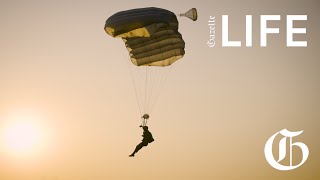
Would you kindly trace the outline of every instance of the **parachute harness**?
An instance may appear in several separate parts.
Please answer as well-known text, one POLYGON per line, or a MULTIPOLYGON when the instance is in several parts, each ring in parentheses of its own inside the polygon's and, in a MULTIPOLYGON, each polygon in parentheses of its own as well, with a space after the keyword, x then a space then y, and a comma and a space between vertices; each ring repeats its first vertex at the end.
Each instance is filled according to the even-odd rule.
POLYGON ((142 125, 140 126, 146 126, 147 124, 147 120, 149 119, 149 115, 148 114, 144 114, 141 118, 142 118, 142 125))

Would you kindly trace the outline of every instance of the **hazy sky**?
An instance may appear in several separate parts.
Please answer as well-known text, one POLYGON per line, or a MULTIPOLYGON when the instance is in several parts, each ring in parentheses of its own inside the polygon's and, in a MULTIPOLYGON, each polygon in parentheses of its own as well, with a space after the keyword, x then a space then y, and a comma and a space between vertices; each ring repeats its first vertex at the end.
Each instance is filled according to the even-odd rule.
MULTIPOLYGON (((291 180, 299 179, 310 180, 319 179, 320 155, 319 127, 320 111, 320 36, 320 3, 316 0, 287 0, 203 1, 141 0, 137 1, 79 0, 58 0, 54 1, 40 0, 0 0, 0 7, 0 164, 0 180, 7 180, 139 180, 149 179, 156 180, 192 180, 196 179, 207 180, 217 179, 224 180, 272 179, 291 180), (133 158, 127 157, 141 140, 140 116, 130 75, 125 59, 127 52, 121 39, 114 39, 104 32, 104 23, 107 18, 118 11, 151 6, 164 8, 179 14, 193 7, 197 8, 199 15, 198 21, 194 22, 184 18, 179 18, 180 31, 186 43, 186 53, 184 58, 173 64, 162 92, 153 111, 148 125, 155 139, 153 143, 144 148, 133 158), (305 164, 295 170, 283 172, 272 168, 265 159, 263 150, 266 142, 273 134, 285 128, 292 131, 304 130, 303 134, 293 140, 303 142, 309 147, 310 155, 305 164), (42 142, 28 152, 12 152, 7 146, 4 135, 10 125, 17 121, 32 122, 37 128, 42 142), (224 13, 229 15, 230 40, 242 40, 245 44, 245 15, 253 14, 253 47, 228 48, 221 46, 221 17, 224 13), (296 35, 297 40, 308 40, 308 48, 292 48, 286 47, 286 14, 308 14, 308 21, 298 22, 294 26, 307 28, 307 35, 296 35), (280 34, 268 35, 268 47, 260 48, 260 16, 266 14, 281 14, 281 21, 269 23, 271 27, 280 27, 280 34), (206 43, 209 38, 209 28, 207 24, 210 15, 216 17, 217 47, 209 48, 206 43)), ((302 154, 298 149, 294 149, 294 162, 299 162, 302 154)))

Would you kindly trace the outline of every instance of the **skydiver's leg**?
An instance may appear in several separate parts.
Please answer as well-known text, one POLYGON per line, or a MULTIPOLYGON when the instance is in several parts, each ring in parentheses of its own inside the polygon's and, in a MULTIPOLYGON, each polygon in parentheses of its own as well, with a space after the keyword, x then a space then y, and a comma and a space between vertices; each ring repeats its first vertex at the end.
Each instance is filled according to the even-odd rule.
POLYGON ((137 145, 134 151, 130 156, 131 157, 133 157, 135 154, 136 153, 144 146, 147 146, 147 144, 143 142, 141 142, 141 143, 137 145))

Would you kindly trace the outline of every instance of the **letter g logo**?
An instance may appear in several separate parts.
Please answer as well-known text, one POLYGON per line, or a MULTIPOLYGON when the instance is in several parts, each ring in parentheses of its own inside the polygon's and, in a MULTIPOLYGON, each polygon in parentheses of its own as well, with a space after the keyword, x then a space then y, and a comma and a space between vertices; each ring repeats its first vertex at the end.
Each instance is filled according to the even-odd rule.
POLYGON ((292 143, 292 137, 294 137, 299 135, 304 131, 292 132, 291 132, 286 129, 282 129, 284 130, 279 131, 269 138, 265 145, 264 151, 266 159, 271 166, 276 169, 284 171, 289 170, 291 170, 297 168, 303 164, 307 159, 309 154, 309 150, 307 146, 303 143, 299 142, 292 143), (292 165, 292 146, 296 146, 300 148, 302 152, 302 160, 299 164, 295 165, 292 165), (275 138, 279 133, 285 137, 280 140, 279 145, 279 159, 276 161, 273 155, 272 150, 273 142, 275 138), (288 136, 290 141, 289 144, 290 166, 285 166, 278 163, 285 158, 286 154, 286 144, 288 136))

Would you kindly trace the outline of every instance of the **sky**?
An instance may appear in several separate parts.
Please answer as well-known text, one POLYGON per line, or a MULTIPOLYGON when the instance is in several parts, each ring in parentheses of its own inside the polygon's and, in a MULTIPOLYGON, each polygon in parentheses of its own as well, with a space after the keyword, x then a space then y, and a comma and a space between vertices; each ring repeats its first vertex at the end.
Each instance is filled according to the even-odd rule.
MULTIPOLYGON (((67 0, 46 1, 34 0, 0 0, 0 7, 0 145, 0 180, 7 180, 127 180, 161 179, 174 180, 180 179, 189 180, 199 179, 206 180, 218 179, 229 180, 274 179, 289 180, 302 179, 309 180, 319 179, 320 153, 319 128, 320 110, 320 44, 320 20, 320 3, 316 0, 290 0, 277 1, 273 0, 215 1, 171 1, 121 0, 115 1, 101 0, 79 1, 67 0), (193 7, 198 9, 198 20, 194 22, 184 18, 179 18, 179 31, 186 43, 184 57, 172 65, 158 100, 152 111, 148 125, 156 141, 144 148, 133 158, 127 157, 141 140, 142 131, 139 127, 141 120, 134 89, 128 67, 128 53, 122 40, 108 36, 103 29, 107 18, 119 11, 142 7, 160 7, 178 14, 193 7), (306 162, 298 168, 290 171, 279 171, 270 166, 264 157, 264 147, 269 137, 283 129, 294 131, 304 130, 301 135, 292 139, 296 142, 303 142, 308 146, 310 154, 306 162), (249 13, 253 19, 253 47, 221 47, 221 15, 229 15, 229 39, 245 42, 245 17, 249 13), (292 14, 308 15, 308 21, 296 22, 295 27, 306 27, 308 33, 294 36, 299 40, 308 40, 308 47, 286 47, 286 16, 292 14), (270 22, 270 27, 279 27, 280 34, 268 35, 268 47, 260 47, 260 15, 281 14, 281 21, 270 22), (211 48, 206 45, 209 38, 209 16, 216 16, 216 46, 211 48), (11 133, 22 133, 16 124, 31 128, 14 140, 6 137, 11 133), (33 139, 34 144, 30 147, 17 148, 13 142, 26 142, 27 137, 33 139)), ((299 163, 301 159, 301 150, 293 148, 293 163, 299 163)), ((274 153, 278 151, 275 142, 274 153)), ((286 156, 284 164, 289 161, 286 156)))

